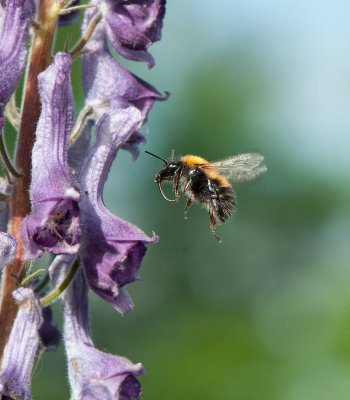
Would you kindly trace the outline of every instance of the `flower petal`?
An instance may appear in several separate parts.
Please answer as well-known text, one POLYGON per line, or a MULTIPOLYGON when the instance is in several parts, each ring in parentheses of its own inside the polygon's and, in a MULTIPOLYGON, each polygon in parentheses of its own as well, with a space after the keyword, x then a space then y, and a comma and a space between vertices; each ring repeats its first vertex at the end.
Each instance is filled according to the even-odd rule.
POLYGON ((27 51, 27 44, 31 19, 34 12, 34 3, 30 0, 7 0, 6 5, 6 13, 2 23, 0 38, 0 126, 0 133, 4 123, 3 114, 4 108, 15 90, 25 66, 27 51))
MULTIPOLYGON (((80 268, 73 281, 63 293, 64 335, 68 365, 69 379, 72 391, 72 399, 111 399, 115 400, 138 399, 141 392, 140 385, 135 377, 145 373, 141 363, 134 364, 125 358, 102 352, 95 348, 90 335, 88 317, 88 289, 84 275, 84 271, 80 268)), ((54 284, 59 280, 62 274, 67 274, 69 267, 67 263, 69 256, 58 256, 55 261, 55 265, 50 267, 50 271, 54 284)))
POLYGON ((134 132, 125 143, 121 148, 130 152, 132 156, 132 161, 135 161, 139 155, 140 151, 138 146, 143 145, 147 142, 146 141, 144 137, 141 133, 137 132, 134 132))
MULTIPOLYGON (((147 116, 153 105, 155 100, 163 100, 167 98, 168 94, 162 95, 153 87, 132 74, 112 57, 108 49, 107 44, 106 36, 103 25, 99 25, 85 48, 90 51, 82 57, 82 66, 83 86, 86 97, 86 104, 94 107, 95 115, 100 116, 103 114, 107 105, 114 107, 125 108, 132 105, 141 110, 142 120, 141 126, 146 120, 147 116)), ((123 149, 130 151, 135 160, 139 152, 138 145, 144 144, 145 140, 143 136, 139 132, 134 132, 123 146, 123 149)))
POLYGON ((33 211, 22 223, 21 231, 22 239, 27 250, 27 259, 34 259, 41 256, 43 251, 72 254, 77 252, 79 245, 80 228, 79 223, 79 209, 77 203, 81 196, 73 184, 67 161, 67 144, 74 116, 72 92, 70 80, 71 57, 65 53, 59 53, 55 55, 54 63, 39 75, 39 90, 42 102, 42 110, 39 120, 36 133, 36 141, 33 148, 32 159, 32 181, 30 193, 33 211))
POLYGON ((152 43, 160 39, 163 18, 165 14, 165 0, 137 0, 131 3, 128 3, 121 0, 117 1, 105 0, 106 6, 104 15, 108 25, 107 33, 113 47, 120 55, 127 59, 137 61, 145 61, 150 69, 154 64, 153 57, 146 51, 152 43))
POLYGON ((124 314, 132 309, 133 305, 131 300, 122 287, 138 278, 138 270, 146 250, 145 244, 154 242, 158 239, 155 235, 151 238, 147 237, 140 229, 128 222, 114 215, 105 208, 102 197, 103 186, 107 177, 111 164, 119 148, 123 146, 137 128, 142 117, 140 112, 135 106, 124 109, 109 109, 99 121, 96 127, 96 140, 84 162, 78 179, 81 186, 82 197, 79 206, 81 210, 81 219, 83 230, 81 256, 84 264, 89 285, 95 292, 109 302, 119 311, 124 314))
POLYGON ((0 232, 0 268, 4 267, 12 263, 15 259, 17 248, 17 243, 14 237, 4 232, 0 232))
MULTIPOLYGON (((160 39, 163 20, 165 13, 165 0, 136 0, 132 2, 126 2, 122 0, 92 0, 89 4, 100 4, 100 9, 104 18, 104 22, 105 30, 112 45, 117 52, 126 59, 136 61, 145 61, 150 69, 154 65, 154 60, 147 50, 152 43, 160 39)), ((82 28, 85 30, 89 22, 99 10, 88 10, 85 14, 84 22, 82 28)))
POLYGON ((38 330, 42 322, 41 309, 39 301, 32 290, 27 288, 19 288, 12 294, 19 305, 19 309, 10 335, 9 340, 5 347, 1 366, 0 383, 0 393, 6 398, 21 399, 26 400, 30 399, 30 381, 32 370, 34 360, 39 342, 38 330))
POLYGON ((148 113, 152 107, 155 100, 164 100, 166 96, 161 95, 156 89, 147 83, 133 75, 112 57, 108 49, 103 26, 98 26, 91 39, 85 48, 91 52, 82 56, 82 66, 83 86, 86 96, 88 104, 96 105, 107 104, 114 104, 114 106, 125 107, 132 105, 136 106, 142 113, 143 121, 146 119, 148 113))

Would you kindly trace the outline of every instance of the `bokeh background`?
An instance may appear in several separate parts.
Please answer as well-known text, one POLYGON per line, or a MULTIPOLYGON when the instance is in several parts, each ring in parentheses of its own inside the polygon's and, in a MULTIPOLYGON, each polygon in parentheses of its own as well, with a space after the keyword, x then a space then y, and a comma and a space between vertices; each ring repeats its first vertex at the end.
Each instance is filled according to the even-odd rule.
MULTIPOLYGON (((162 198, 153 179, 163 163, 142 152, 136 163, 130 163, 130 154, 120 153, 115 162, 105 189, 105 202, 114 213, 134 223, 150 234, 154 230, 160 237, 159 243, 149 247, 140 274, 142 279, 127 288, 135 301, 135 311, 123 318, 95 295, 91 295, 91 322, 94 341, 100 349, 143 363, 149 374, 141 379, 144 400, 259 400, 342 400, 350 398, 350 268, 349 264, 350 92, 350 2, 343 0, 328 1, 224 0, 217 2, 202 0, 168 0, 162 40, 151 47, 157 65, 150 71, 143 65, 122 62, 161 91, 170 91, 168 101, 155 104, 144 131, 147 141, 145 149, 167 158, 174 148, 177 155, 193 153, 214 161, 241 152, 257 151, 265 156, 268 172, 262 179, 236 188, 239 206, 236 216, 216 230, 223 242, 219 245, 210 231, 207 213, 197 205, 190 208, 188 222, 183 217, 185 201, 173 205, 162 198)), ((43 355, 38 362, 33 378, 33 399, 69 399, 64 350, 62 343, 57 350, 43 355)), ((79 72, 79 62, 75 62, 73 75, 78 109, 82 106, 79 72)), ((54 308, 56 323, 61 324, 60 307, 58 303, 54 308)), ((59 49, 70 28, 64 28, 60 34, 59 49)))

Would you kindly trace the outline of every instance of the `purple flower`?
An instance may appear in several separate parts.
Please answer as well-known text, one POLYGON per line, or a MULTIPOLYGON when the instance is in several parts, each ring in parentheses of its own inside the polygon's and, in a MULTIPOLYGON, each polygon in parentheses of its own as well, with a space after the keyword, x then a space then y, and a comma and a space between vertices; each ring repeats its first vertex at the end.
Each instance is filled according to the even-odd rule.
MULTIPOLYGON (((90 335, 88 316, 88 289, 82 268, 77 273, 73 281, 65 291, 63 295, 64 335, 68 365, 69 379, 72 391, 72 399, 112 399, 117 400, 138 399, 141 393, 141 387, 135 376, 142 375, 145 371, 140 363, 134 364, 125 358, 105 353, 95 348, 90 335)), ((56 285, 62 275, 66 275, 69 265, 74 259, 70 256, 58 256, 50 268, 50 273, 56 285)))
POLYGON ((125 143, 123 146, 121 146, 122 149, 130 152, 132 156, 132 161, 134 161, 138 158, 140 151, 138 146, 143 145, 147 142, 146 141, 144 137, 141 133, 137 132, 134 132, 125 143))
POLYGON ((86 103, 90 105, 110 104, 115 102, 120 106, 135 105, 141 112, 144 121, 148 113, 152 107, 155 99, 165 99, 155 88, 133 75, 112 57, 108 49, 107 44, 106 35, 103 26, 99 25, 96 29, 92 37, 85 48, 91 52, 82 56, 82 65, 83 87, 86 98, 86 103))
POLYGON ((80 253, 85 267, 86 275, 89 285, 96 293, 109 302, 123 315, 132 309, 133 303, 123 288, 124 285, 133 281, 138 278, 138 270, 146 250, 145 244, 154 242, 158 239, 154 234, 152 238, 147 237, 142 231, 130 223, 112 214, 105 208, 102 198, 103 187, 108 175, 109 170, 119 148, 125 144, 130 136, 137 128, 142 118, 140 111, 134 107, 112 109, 111 106, 100 119, 96 127, 96 141, 90 150, 82 166, 78 179, 81 189, 82 197, 79 205, 81 212, 82 234, 82 247, 80 253))
POLYGON ((17 247, 17 243, 14 237, 4 232, 0 232, 0 268, 4 267, 12 263, 15 259, 17 247))
MULTIPOLYGON (((129 60, 138 61, 145 61, 150 69, 154 65, 154 60, 147 50, 152 43, 160 39, 163 18, 165 13, 165 0, 136 0, 132 2, 127 2, 123 0, 92 0, 89 4, 99 4, 104 20, 104 28, 113 47, 120 55, 129 60)), ((87 24, 99 10, 90 10, 85 13, 85 18, 82 26, 84 30, 87 24)))
POLYGON ((0 23, 0 29, 2 28, 0 36, 0 126, 0 133, 4 125, 3 111, 11 96, 15 90, 25 66, 25 62, 27 53, 27 43, 31 18, 34 12, 34 3, 30 0, 7 0, 6 7, 6 13, 0 23))
POLYGON ((30 381, 32 370, 34 360, 39 342, 38 330, 42 322, 41 309, 39 302, 31 289, 25 288, 19 288, 12 294, 19 305, 19 309, 7 344, 4 351, 1 367, 0 382, 0 395, 7 399, 19 399, 28 400, 30 397, 30 381))
POLYGON ((54 63, 39 75, 39 88, 42 104, 42 110, 39 120, 36 133, 36 141, 33 148, 32 159, 32 181, 30 193, 33 211, 22 223, 21 232, 22 239, 27 251, 27 259, 34 259, 41 256, 43 251, 72 254, 78 252, 80 231, 78 202, 80 195, 73 184, 67 161, 67 144, 72 125, 74 112, 70 76, 71 58, 65 53, 59 53, 55 56, 54 63))
MULTIPOLYGON (((83 88, 86 95, 86 104, 93 107, 96 115, 101 115, 104 111, 107 105, 126 108, 130 105, 137 107, 141 112, 142 118, 141 126, 146 120, 148 113, 151 109, 155 100, 162 100, 166 99, 167 95, 163 96, 153 87, 147 83, 133 75, 112 57, 108 49, 106 35, 104 27, 99 25, 96 29, 92 37, 85 48, 91 52, 82 56, 83 88)), ((132 153, 133 159, 137 158, 139 151, 138 146, 145 143, 145 139, 140 133, 135 131, 132 134, 122 147, 132 153)))
MULTIPOLYGON (((123 286, 137 279, 141 262, 146 250, 145 244, 158 240, 155 234, 151 239, 134 226, 110 213, 105 207, 102 200, 103 187, 113 160, 120 148, 130 150, 135 159, 138 153, 138 145, 144 142, 144 138, 138 131, 156 99, 165 99, 151 86, 134 76, 112 57, 107 46, 106 25, 99 23, 85 48, 90 52, 82 56, 83 86, 86 97, 86 105, 93 107, 97 121, 96 130, 96 141, 89 151, 78 177, 82 198, 79 204, 81 212, 81 223, 83 228, 81 256, 85 267, 86 275, 89 285, 96 293, 109 302, 123 315, 133 308, 133 304, 123 286)), ((87 10, 85 14, 85 26, 89 23, 96 10, 87 10)), ((102 10, 107 5, 101 2, 102 10)))

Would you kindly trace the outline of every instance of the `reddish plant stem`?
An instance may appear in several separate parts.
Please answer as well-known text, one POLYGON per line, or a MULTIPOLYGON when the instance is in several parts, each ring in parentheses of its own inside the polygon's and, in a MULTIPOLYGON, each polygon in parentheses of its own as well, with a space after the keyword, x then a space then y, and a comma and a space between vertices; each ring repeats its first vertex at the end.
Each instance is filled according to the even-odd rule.
POLYGON ((29 191, 31 176, 31 153, 35 137, 35 131, 41 108, 37 77, 39 73, 46 69, 51 62, 51 51, 54 38, 56 23, 60 7, 60 3, 54 0, 41 0, 38 10, 37 19, 38 25, 33 38, 24 91, 22 107, 21 123, 17 146, 16 159, 16 168, 24 175, 16 180, 11 201, 11 212, 9 228, 9 233, 16 238, 18 246, 15 262, 6 268, 3 274, 3 284, 0 315, 0 360, 1 360, 4 348, 8 340, 17 311, 17 306, 12 296, 12 292, 17 288, 19 276, 23 266, 23 246, 20 236, 20 230, 21 222, 30 211, 29 191))

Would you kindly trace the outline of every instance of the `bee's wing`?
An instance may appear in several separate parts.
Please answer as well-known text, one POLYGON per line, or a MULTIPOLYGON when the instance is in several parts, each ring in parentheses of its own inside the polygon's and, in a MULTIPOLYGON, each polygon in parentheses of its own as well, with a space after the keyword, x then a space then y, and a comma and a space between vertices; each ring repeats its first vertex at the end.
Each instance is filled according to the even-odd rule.
POLYGON ((267 168, 263 163, 264 158, 262 155, 255 153, 247 153, 245 154, 240 154, 211 164, 220 174, 227 178, 234 183, 248 181, 254 179, 265 172, 266 172, 267 168))

